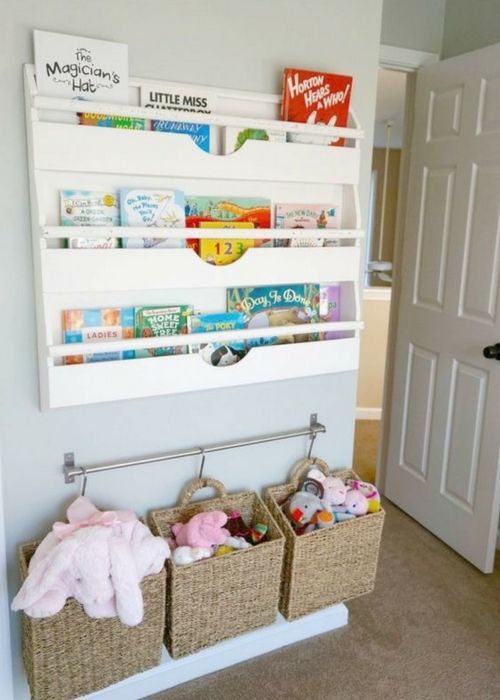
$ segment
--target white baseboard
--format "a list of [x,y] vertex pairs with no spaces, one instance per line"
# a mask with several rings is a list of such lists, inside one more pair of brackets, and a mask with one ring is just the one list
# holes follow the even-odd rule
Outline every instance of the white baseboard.
[[358,420],[381,420],[382,414],[382,408],[366,408],[358,407],[356,409],[355,418]]
[[81,700],[137,700],[197,678],[299,641],[345,626],[348,621],[348,610],[344,604],[338,604],[289,623],[279,614],[276,622],[272,625],[220,643],[189,656],[174,661],[165,650],[159,666],[143,673],[134,676],[95,693],[84,696]]

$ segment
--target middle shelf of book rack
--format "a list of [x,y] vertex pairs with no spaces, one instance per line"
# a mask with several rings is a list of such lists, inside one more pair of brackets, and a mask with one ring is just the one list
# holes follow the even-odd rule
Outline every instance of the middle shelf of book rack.
[[169,289],[184,288],[213,288],[237,286],[260,286],[274,284],[288,284],[347,281],[357,282],[359,273],[360,247],[336,247],[250,248],[235,262],[222,266],[214,266],[200,259],[196,252],[190,248],[176,249],[62,249],[45,248],[41,250],[42,285],[44,293],[101,292],[116,290]]

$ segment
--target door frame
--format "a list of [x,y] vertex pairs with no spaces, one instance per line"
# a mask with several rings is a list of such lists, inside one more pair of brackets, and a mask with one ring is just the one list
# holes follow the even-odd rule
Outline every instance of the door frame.
[[407,73],[403,139],[398,189],[393,260],[392,285],[384,384],[379,448],[377,456],[376,473],[376,484],[379,491],[384,492],[386,477],[393,384],[396,332],[401,284],[401,267],[404,243],[404,224],[406,216],[407,198],[401,194],[407,192],[409,173],[409,158],[413,129],[416,77],[415,73],[420,67],[438,62],[440,58],[439,54],[412,50],[386,45],[380,45],[379,68],[399,71]]

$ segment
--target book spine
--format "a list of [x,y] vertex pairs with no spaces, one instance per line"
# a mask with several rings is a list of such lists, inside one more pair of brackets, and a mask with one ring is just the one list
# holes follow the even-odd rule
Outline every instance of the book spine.
[[281,110],[281,121],[288,121],[289,99],[289,94],[287,88],[287,83],[288,71],[285,69],[283,73],[282,95]]

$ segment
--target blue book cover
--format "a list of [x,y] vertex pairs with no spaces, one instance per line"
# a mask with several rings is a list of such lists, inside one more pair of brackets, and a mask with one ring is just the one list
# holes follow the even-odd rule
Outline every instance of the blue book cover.
[[[297,325],[319,322],[319,294],[320,288],[318,284],[300,284],[298,285],[283,285],[259,287],[235,287],[227,289],[227,311],[241,311],[248,316],[247,328],[268,328],[280,326]],[[288,336],[276,336],[248,339],[247,343],[248,347],[281,343],[303,342],[316,338],[312,334],[290,335]]]
[[161,120],[153,120],[152,125],[152,130],[157,131],[190,135],[191,138],[203,151],[210,152],[210,125],[206,124],[200,124],[184,122]]
[[[223,313],[212,313],[192,315],[188,319],[189,332],[193,334],[237,330],[246,328],[248,319],[242,311]],[[199,352],[204,360],[210,364],[218,366],[224,366],[236,363],[246,354],[245,340],[231,340],[226,342],[222,340],[203,344],[191,346],[191,352]]]
[[[185,228],[185,203],[184,192],[177,190],[170,190],[131,188],[122,188],[119,193],[120,199],[120,217],[122,226],[161,228],[167,227],[174,228]],[[137,238],[122,238],[122,247],[133,248],[181,248],[186,247],[185,239],[165,239],[155,238],[153,231],[151,237]]]

